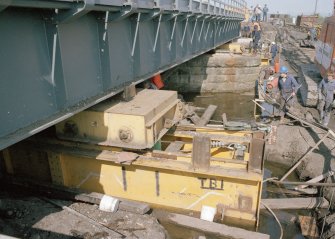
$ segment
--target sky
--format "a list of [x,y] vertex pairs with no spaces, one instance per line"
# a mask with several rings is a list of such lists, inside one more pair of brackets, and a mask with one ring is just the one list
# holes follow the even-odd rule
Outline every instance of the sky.
[[246,0],[249,7],[257,5],[255,4],[259,4],[263,7],[266,3],[269,9],[269,13],[278,13],[277,12],[284,14],[289,14],[293,16],[301,15],[302,13],[305,15],[309,15],[314,13],[315,5],[316,1],[318,2],[317,7],[317,13],[323,16],[328,16],[332,15],[333,5],[333,0]]

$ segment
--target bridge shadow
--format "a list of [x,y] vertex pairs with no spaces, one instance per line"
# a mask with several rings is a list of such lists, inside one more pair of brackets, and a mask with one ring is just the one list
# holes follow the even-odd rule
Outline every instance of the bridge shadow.
[[[321,173],[323,174],[329,172],[331,169],[332,171],[332,166],[331,161],[334,156],[332,152],[332,147],[333,149],[335,145],[330,145],[333,141],[329,139],[327,139],[318,146],[319,147],[312,152],[317,153],[321,156],[323,163],[323,169]],[[324,135],[325,134],[319,134],[314,130],[310,128],[305,129],[307,130],[313,140],[313,144],[309,146],[311,147],[315,146],[313,145],[319,142]],[[310,159],[308,160],[313,160],[313,157],[310,156],[306,158]]]
[[[38,186],[39,184],[44,185],[52,184],[52,172],[47,153],[42,150],[44,146],[42,140],[55,137],[55,128],[52,127],[44,131],[27,140],[22,141],[10,147],[9,152],[11,159],[11,163],[10,167],[14,174],[8,174],[8,163],[5,165],[3,155],[0,151],[0,234],[13,237],[34,239],[41,238],[55,238],[59,239],[82,238],[100,238],[109,237],[108,233],[98,229],[90,223],[63,209],[59,206],[54,205],[46,198],[57,198],[61,206],[71,207],[75,200],[66,193],[63,195],[57,191],[56,194],[52,188],[48,189]],[[97,179],[92,191],[104,193],[104,189]],[[92,169],[97,175],[101,175],[101,164]],[[54,150],[61,152],[66,147],[58,147],[55,143]],[[100,152],[90,151],[93,158],[98,156]],[[76,172],[68,164],[66,170],[73,170],[72,175]],[[83,171],[84,176],[76,175],[75,176],[86,178]],[[71,148],[75,151],[75,146]],[[40,139],[40,141],[35,140]]]
[[[0,185],[0,237],[5,236],[9,236],[17,238],[27,238],[31,239],[44,238],[70,239],[77,238],[85,238],[85,234],[80,234],[73,230],[66,231],[66,229],[72,226],[76,229],[75,224],[79,222],[74,216],[67,213],[62,212],[62,209],[55,206],[37,197],[28,191],[22,190],[22,188],[16,188],[15,186],[4,183],[2,178]],[[61,202],[66,206],[70,206],[71,202]],[[90,225],[86,225],[88,228]]]
[[212,50],[186,62],[171,69],[163,73],[162,76],[165,86],[163,89],[174,90],[179,92],[177,93],[183,93],[188,92],[197,93],[201,92],[202,87],[203,83],[207,78],[207,68],[209,59],[215,51]]

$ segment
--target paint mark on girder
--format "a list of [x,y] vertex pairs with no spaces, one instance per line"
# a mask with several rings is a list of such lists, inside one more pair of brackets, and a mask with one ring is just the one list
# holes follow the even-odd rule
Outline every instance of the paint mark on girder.
[[155,171],[155,175],[156,185],[156,196],[159,197],[160,195],[160,191],[159,176],[159,171]]
[[89,173],[88,173],[86,177],[76,186],[76,188],[80,188],[83,184],[91,178],[96,178],[101,179],[99,178],[104,176],[101,174],[91,172]]
[[122,173],[123,185],[123,190],[126,191],[127,191],[127,181],[126,174],[126,170],[124,166],[122,166],[121,169],[122,169]]
[[186,209],[190,209],[192,208],[205,199],[209,196],[212,195],[220,196],[230,200],[231,202],[232,200],[232,199],[228,197],[228,196],[221,193],[213,192],[209,192],[207,193],[202,196],[197,200],[193,203],[189,205]]

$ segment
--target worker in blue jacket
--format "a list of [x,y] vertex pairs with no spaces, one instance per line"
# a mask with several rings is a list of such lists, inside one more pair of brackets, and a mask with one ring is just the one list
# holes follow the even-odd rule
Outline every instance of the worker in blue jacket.
[[326,77],[322,79],[318,86],[318,103],[317,107],[320,115],[320,123],[321,123],[326,126],[328,125],[330,118],[330,114],[332,109],[332,105],[334,98],[335,83],[334,74],[332,71],[327,71]]
[[278,79],[278,87],[280,91],[281,95],[281,114],[280,112],[281,119],[281,123],[284,119],[284,116],[290,107],[294,106],[297,90],[298,92],[299,86],[296,80],[293,76],[288,74],[288,68],[284,66],[283,65],[280,69],[280,75]]
[[274,65],[275,61],[275,56],[276,58],[278,51],[279,53],[279,49],[276,43],[274,42],[272,42],[271,45],[270,49],[271,57],[271,65]]

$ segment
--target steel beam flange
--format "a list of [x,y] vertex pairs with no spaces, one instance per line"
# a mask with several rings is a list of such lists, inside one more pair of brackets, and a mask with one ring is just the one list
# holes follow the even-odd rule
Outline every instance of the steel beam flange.
[[179,16],[178,14],[178,20],[176,21],[181,22],[187,20],[188,20],[189,22],[190,18],[194,17],[194,14],[189,12],[180,12]]
[[97,0],[84,0],[84,3],[82,7],[77,7],[82,5],[77,4],[75,6],[69,10],[59,10],[56,14],[54,18],[54,22],[57,24],[67,23],[75,20],[83,16],[89,12],[94,10],[95,2]]
[[161,17],[163,13],[163,10],[159,8],[155,8],[157,9],[151,9],[146,12],[142,14],[141,21],[141,22],[148,21],[149,21],[155,18],[159,17],[161,22]]
[[0,12],[3,11],[11,4],[12,0],[4,0],[0,1]]
[[178,16],[179,16],[179,12],[175,11],[164,11],[163,14],[161,21],[163,22],[167,22],[174,19]]
[[128,17],[137,11],[137,7],[134,3],[133,5],[127,5],[122,7],[119,12],[109,13],[108,15],[108,19],[106,19],[107,22],[116,21],[120,21]]

